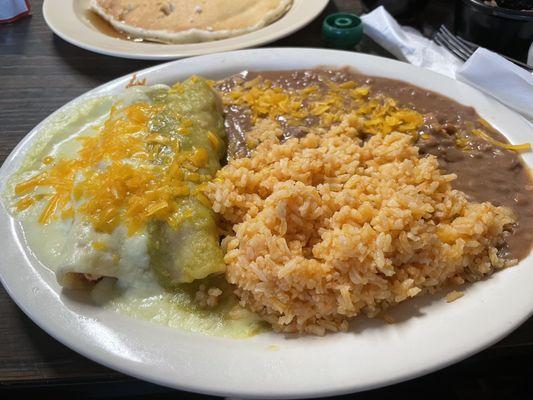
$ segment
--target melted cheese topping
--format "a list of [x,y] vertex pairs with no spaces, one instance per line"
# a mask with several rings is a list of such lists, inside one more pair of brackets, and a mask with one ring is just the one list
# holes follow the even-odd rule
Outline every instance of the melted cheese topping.
[[253,123],[260,119],[267,118],[272,120],[287,119],[288,125],[297,125],[302,119],[311,118],[318,122],[318,126],[326,129],[340,122],[345,115],[354,111],[361,119],[364,130],[367,134],[388,133],[395,131],[406,133],[415,131],[422,125],[424,120],[421,114],[411,109],[399,107],[396,101],[391,98],[380,96],[372,96],[370,86],[360,86],[354,81],[339,83],[330,80],[324,82],[325,86],[311,85],[304,88],[289,90],[281,87],[269,80],[259,77],[232,88],[230,92],[223,94],[223,99],[226,105],[236,104],[250,109]]
[[[201,194],[202,182],[211,177],[198,173],[198,169],[205,167],[209,158],[206,149],[194,148],[190,151],[180,151],[179,142],[175,137],[165,137],[150,131],[150,119],[160,111],[160,106],[139,102],[120,109],[113,107],[108,118],[95,136],[79,137],[82,145],[74,158],[66,158],[55,160],[49,156],[43,158],[44,167],[41,172],[15,186],[15,192],[19,199],[16,204],[16,210],[21,211],[33,206],[38,201],[45,200],[46,204],[38,220],[42,225],[58,218],[67,219],[79,215],[89,221],[97,232],[111,233],[121,223],[127,225],[129,235],[136,233],[151,220],[164,220],[176,229],[183,218],[173,201],[176,197],[194,195],[204,203],[206,197]],[[180,116],[180,133],[187,134],[192,121]],[[219,146],[218,140],[212,132],[209,138],[213,146]]]

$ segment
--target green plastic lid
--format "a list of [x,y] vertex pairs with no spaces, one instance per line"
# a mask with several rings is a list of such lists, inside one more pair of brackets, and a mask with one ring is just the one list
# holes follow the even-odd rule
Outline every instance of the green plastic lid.
[[322,35],[327,47],[342,49],[351,49],[361,40],[363,33],[363,25],[361,19],[356,15],[352,13],[334,13],[336,14],[331,14],[324,19],[322,27]]

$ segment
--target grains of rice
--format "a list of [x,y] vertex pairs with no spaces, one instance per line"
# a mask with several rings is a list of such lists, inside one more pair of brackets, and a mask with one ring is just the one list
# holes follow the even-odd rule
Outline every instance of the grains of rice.
[[460,291],[455,291],[455,290],[447,294],[446,299],[447,302],[450,303],[464,296],[464,292]]
[[195,294],[195,299],[197,303],[200,307],[206,308],[210,308],[215,307],[218,303],[220,297],[223,293],[221,289],[214,287],[207,288],[207,285],[201,284],[198,289],[198,290]]
[[440,172],[436,157],[420,157],[411,135],[395,132],[385,135],[375,134],[366,143],[358,138],[357,118],[347,117],[342,124],[321,135],[311,133],[300,139],[291,139],[281,145],[275,135],[259,144],[249,158],[233,160],[218,173],[206,192],[216,210],[232,227],[232,231],[222,244],[226,247],[227,280],[235,285],[240,304],[259,314],[279,332],[304,332],[321,335],[328,331],[347,330],[349,318],[362,314],[373,317],[392,305],[443,286],[476,280],[507,265],[496,250],[505,226],[516,220],[510,209],[485,203],[470,202],[464,193],[450,188],[456,175]]
[[383,320],[389,324],[391,324],[395,323],[395,319],[390,315],[385,313],[381,316]]

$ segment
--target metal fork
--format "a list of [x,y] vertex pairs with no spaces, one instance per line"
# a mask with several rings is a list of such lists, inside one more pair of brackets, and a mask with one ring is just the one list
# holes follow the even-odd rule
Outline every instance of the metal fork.
[[[465,61],[476,51],[479,46],[455,35],[451,32],[442,24],[432,39],[441,46],[443,46],[459,58]],[[527,64],[504,55],[501,56],[521,67],[529,71],[533,71],[533,67]]]

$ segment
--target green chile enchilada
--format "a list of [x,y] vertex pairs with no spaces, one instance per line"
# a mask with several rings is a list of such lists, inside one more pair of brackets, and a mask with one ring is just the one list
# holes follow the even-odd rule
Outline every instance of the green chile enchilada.
[[162,89],[147,93],[145,100],[127,104],[118,103],[112,106],[109,116],[95,134],[79,137],[80,146],[75,157],[55,159],[51,154],[43,158],[43,164],[39,171],[14,187],[19,198],[17,208],[21,211],[38,203],[44,203],[38,222],[45,224],[58,219],[71,221],[73,232],[69,235],[72,240],[84,239],[82,245],[74,243],[65,247],[66,252],[72,251],[69,261],[58,269],[58,279],[66,286],[105,276],[118,277],[120,259],[115,252],[115,247],[136,237],[147,237],[150,263],[166,286],[203,278],[212,273],[225,271],[214,215],[200,189],[220,167],[220,160],[224,155],[225,139],[222,116],[216,95],[203,79],[193,77],[166,90]]
[[[258,319],[238,306],[221,275],[225,270],[216,217],[202,191],[208,181],[212,179],[226,153],[226,140],[221,104],[218,96],[203,78],[193,77],[172,86],[132,87],[116,98],[95,99],[59,119],[58,126],[52,126],[10,184],[15,195],[14,208],[23,219],[27,241],[45,265],[55,270],[59,283],[67,289],[91,289],[93,301],[131,315],[152,319],[172,326],[233,336],[247,336],[262,328]],[[230,314],[239,318],[226,318]]]

